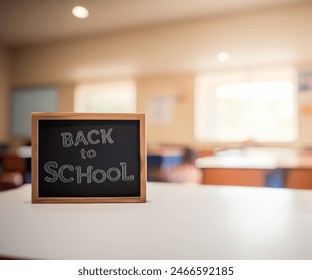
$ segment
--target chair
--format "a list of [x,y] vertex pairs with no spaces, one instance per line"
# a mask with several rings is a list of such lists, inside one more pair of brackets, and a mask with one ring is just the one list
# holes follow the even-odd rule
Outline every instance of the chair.
[[8,190],[9,189],[13,189],[19,187],[23,184],[23,177],[21,173],[17,172],[4,172],[0,174],[0,191]]

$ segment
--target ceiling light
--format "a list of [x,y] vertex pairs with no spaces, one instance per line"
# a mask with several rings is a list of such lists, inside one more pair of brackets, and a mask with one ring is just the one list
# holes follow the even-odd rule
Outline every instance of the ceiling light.
[[72,9],[72,13],[75,17],[83,19],[88,17],[89,13],[89,11],[84,7],[80,6],[76,6]]
[[229,54],[226,52],[219,52],[218,55],[218,60],[221,62],[227,62],[230,58]]

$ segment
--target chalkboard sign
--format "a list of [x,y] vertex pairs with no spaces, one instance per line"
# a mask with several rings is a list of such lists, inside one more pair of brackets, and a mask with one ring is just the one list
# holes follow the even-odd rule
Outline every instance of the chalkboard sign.
[[146,202],[146,153],[145,114],[106,114],[72,113],[32,113],[32,203],[107,202]]

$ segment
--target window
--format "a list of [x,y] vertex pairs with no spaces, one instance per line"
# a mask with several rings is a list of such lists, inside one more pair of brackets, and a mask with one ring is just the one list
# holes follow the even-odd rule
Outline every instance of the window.
[[136,111],[136,91],[134,82],[130,81],[125,81],[121,82],[107,83],[95,84],[91,84],[79,85],[75,90],[75,95],[74,110],[77,112],[94,112],[117,113],[132,113]]
[[13,137],[27,137],[27,138],[31,136],[31,112],[53,112],[57,110],[57,89],[48,87],[46,88],[39,88],[17,89],[13,90],[11,97],[11,132]]
[[196,114],[195,119],[195,133],[197,140],[204,141],[239,142],[249,140],[257,142],[287,142],[296,140],[298,132],[297,123],[297,103],[292,73],[292,71],[277,71],[273,74],[269,71],[263,75],[256,73],[258,75],[246,75],[242,74],[233,78],[216,79],[206,76],[201,76],[197,81],[195,110]]

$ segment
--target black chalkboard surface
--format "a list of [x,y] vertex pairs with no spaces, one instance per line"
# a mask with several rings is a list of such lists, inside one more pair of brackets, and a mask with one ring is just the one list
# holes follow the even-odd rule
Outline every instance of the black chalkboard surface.
[[32,113],[32,203],[100,202],[146,202],[146,153],[145,120],[144,114],[105,114],[73,113]]

